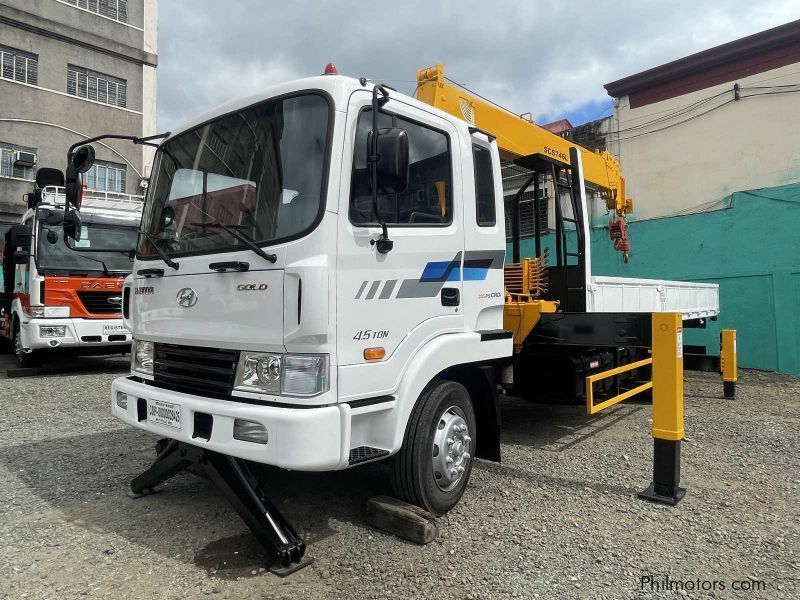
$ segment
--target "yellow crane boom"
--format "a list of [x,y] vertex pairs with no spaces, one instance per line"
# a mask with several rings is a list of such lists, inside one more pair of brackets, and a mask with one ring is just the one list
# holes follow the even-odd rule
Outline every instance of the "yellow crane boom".
[[569,147],[575,147],[581,152],[584,180],[599,192],[607,207],[613,214],[610,224],[610,233],[615,249],[623,252],[623,259],[627,262],[628,243],[625,216],[633,210],[633,201],[625,196],[625,182],[620,165],[616,158],[606,151],[595,152],[540,127],[532,119],[512,113],[458,86],[445,77],[443,65],[439,64],[417,71],[417,99],[460,118],[495,136],[502,157],[512,159],[516,157],[539,153],[555,158],[565,163],[569,162]]

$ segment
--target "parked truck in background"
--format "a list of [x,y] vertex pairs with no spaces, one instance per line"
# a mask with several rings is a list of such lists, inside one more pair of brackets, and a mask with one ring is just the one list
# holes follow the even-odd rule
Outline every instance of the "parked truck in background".
[[[232,102],[166,135],[156,154],[131,275],[123,288],[123,320],[134,336],[130,374],[113,381],[110,410],[118,419],[164,439],[154,466],[131,482],[133,493],[145,493],[193,462],[202,464],[270,553],[271,568],[284,574],[303,565],[304,544],[253,480],[248,461],[301,471],[330,471],[388,459],[395,496],[440,515],[451,509],[463,495],[475,457],[500,460],[498,388],[511,388],[520,375],[532,400],[548,387],[531,381],[531,372],[543,381],[565,377],[568,401],[585,393],[585,377],[619,365],[648,363],[651,311],[672,310],[695,322],[718,314],[717,286],[701,284],[696,295],[660,294],[676,282],[592,279],[588,240],[588,220],[580,151],[573,147],[559,157],[537,153],[515,158],[549,212],[534,228],[535,256],[520,257],[519,227],[514,226],[514,261],[506,265],[506,231],[500,157],[494,135],[453,115],[369,81],[338,76],[330,65],[328,75],[280,84],[259,95]],[[89,152],[72,147],[68,156],[68,180],[87,168]],[[554,354],[581,366],[548,371],[537,363]],[[65,236],[75,237],[78,210],[70,207],[65,216]],[[625,382],[619,377],[608,394],[618,393]]]
[[90,191],[84,191],[82,232],[75,248],[70,248],[64,240],[62,225],[65,207],[64,175],[57,169],[41,168],[37,171],[33,192],[27,195],[27,209],[18,223],[7,228],[2,238],[2,294],[0,298],[0,336],[9,342],[21,368],[42,364],[57,353],[84,354],[128,353],[132,336],[123,323],[121,312],[123,279],[132,271],[132,256],[118,251],[94,253],[81,252],[99,246],[124,247],[134,245],[137,237],[143,198],[132,195]]

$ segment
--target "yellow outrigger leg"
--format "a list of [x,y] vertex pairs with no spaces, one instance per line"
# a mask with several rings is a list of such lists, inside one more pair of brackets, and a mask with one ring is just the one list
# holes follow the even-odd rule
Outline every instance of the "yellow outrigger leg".
[[675,505],[685,496],[685,489],[680,487],[681,442],[684,437],[684,404],[682,318],[679,313],[652,313],[652,394],[653,414],[652,433],[654,445],[653,464],[653,478],[649,487],[638,495],[642,498],[656,502]]
[[735,398],[735,389],[738,378],[738,371],[736,341],[736,331],[727,329],[721,331],[720,338],[720,370],[722,375],[724,391],[724,398]]

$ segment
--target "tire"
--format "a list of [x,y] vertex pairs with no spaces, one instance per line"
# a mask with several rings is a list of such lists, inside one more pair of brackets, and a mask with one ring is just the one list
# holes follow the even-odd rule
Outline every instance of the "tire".
[[15,321],[13,332],[13,351],[16,357],[19,368],[29,368],[37,366],[38,362],[38,357],[35,352],[26,353],[23,351],[20,332],[19,324]]
[[396,497],[404,501],[421,507],[436,515],[444,515],[456,505],[465,491],[471,472],[475,445],[476,423],[471,399],[466,388],[456,381],[434,380],[421,395],[411,414],[401,449],[391,460],[392,484]]

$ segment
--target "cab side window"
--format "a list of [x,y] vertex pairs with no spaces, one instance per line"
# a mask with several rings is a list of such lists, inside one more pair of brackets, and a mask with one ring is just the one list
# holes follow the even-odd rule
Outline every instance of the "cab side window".
[[[409,185],[405,192],[398,194],[378,194],[378,210],[381,218],[389,225],[429,226],[446,225],[452,221],[452,190],[450,138],[443,132],[395,115],[381,112],[379,116],[379,128],[395,127],[404,129],[407,133],[409,142]],[[367,156],[368,134],[372,126],[372,109],[361,110],[357,126],[351,188],[350,219],[354,225],[377,225],[373,210]]]
[[475,175],[476,210],[477,224],[482,227],[492,226],[496,225],[495,198],[491,152],[487,148],[473,144],[473,152]]

